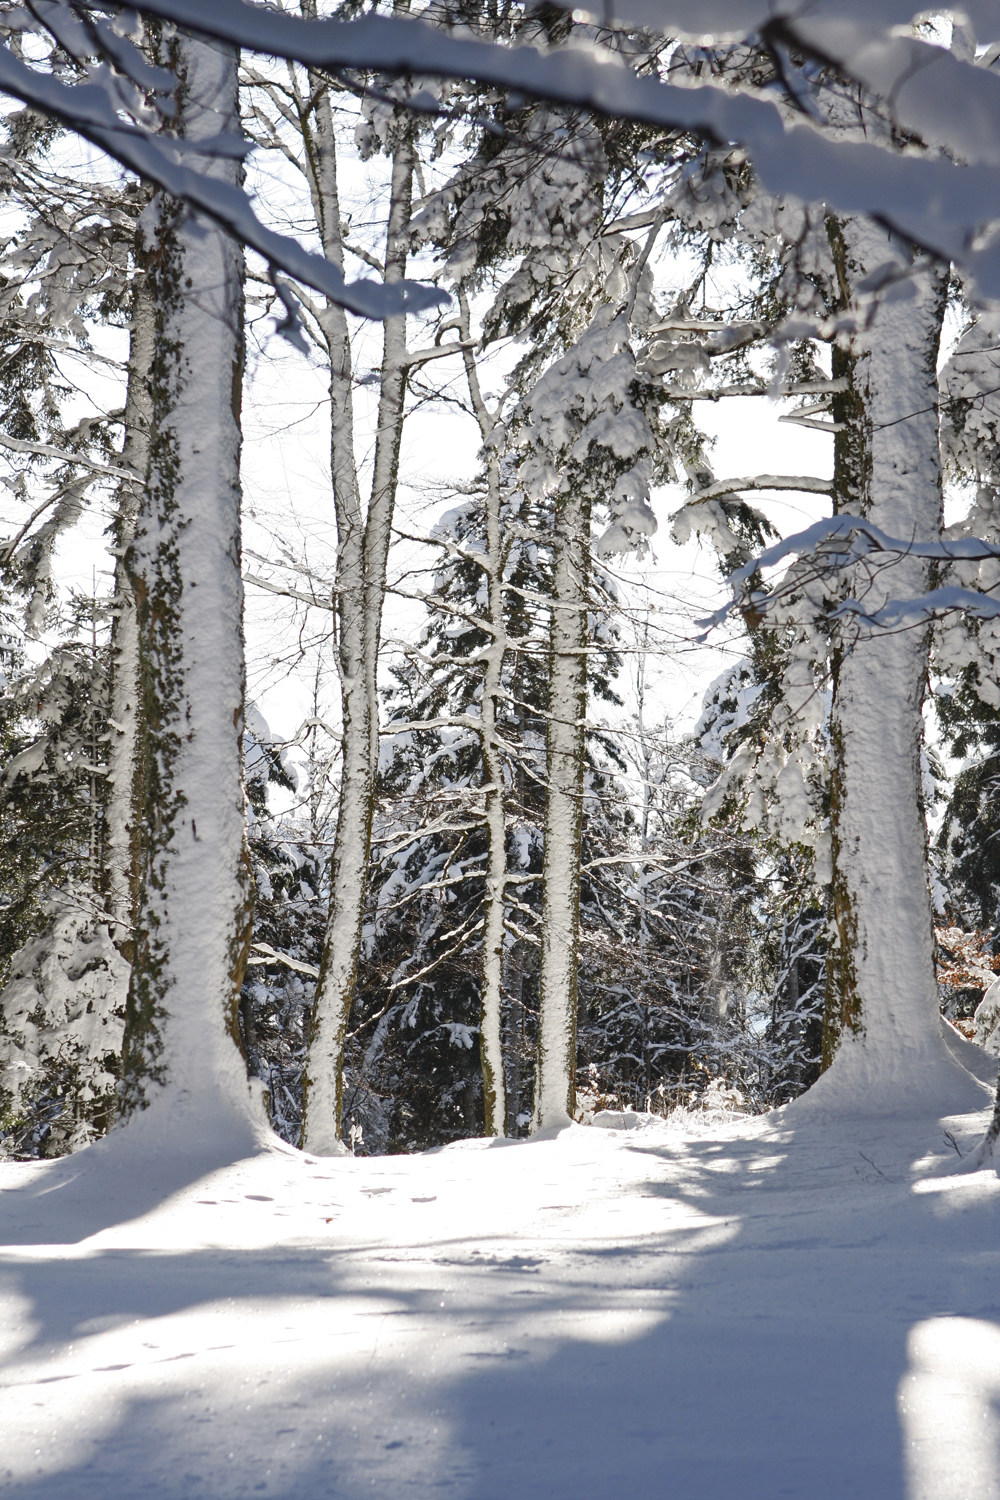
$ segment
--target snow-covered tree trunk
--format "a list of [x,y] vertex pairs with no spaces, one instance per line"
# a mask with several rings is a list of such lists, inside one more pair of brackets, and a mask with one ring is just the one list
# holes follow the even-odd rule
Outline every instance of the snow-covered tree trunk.
[[487,466],[487,570],[488,608],[492,637],[486,653],[483,696],[481,702],[481,736],[486,803],[487,863],[485,879],[480,1037],[486,1135],[503,1136],[507,1112],[502,1033],[502,989],[507,877],[505,767],[497,735],[497,712],[501,693],[505,651],[505,634],[500,513],[501,492],[499,470],[495,454],[490,453]]
[[[490,639],[484,655],[484,676],[480,712],[487,842],[483,920],[480,1026],[480,1051],[483,1080],[484,1126],[486,1136],[504,1136],[507,1114],[503,1037],[503,962],[507,877],[505,767],[498,737],[497,723],[507,646],[504,600],[504,549],[501,525],[502,488],[498,453],[490,442],[494,424],[482,395],[474,352],[467,347],[463,354],[471,400],[484,444],[486,475],[486,556],[483,562],[486,579]],[[462,341],[471,339],[468,297],[463,288],[460,296]]]
[[[644,712],[646,705],[646,672],[649,631],[649,620],[647,616],[636,666],[636,720],[638,763],[642,784],[642,800],[640,820],[641,853],[646,856],[651,846],[650,836],[654,770],[652,745],[647,734]],[[638,881],[638,940],[641,958],[639,1000],[642,1018],[643,1060],[645,1079],[645,1110],[651,1110],[651,1081],[648,1033],[648,1003],[645,979],[646,964],[651,937],[649,916],[651,869],[643,860]]]
[[[835,652],[831,732],[832,758],[833,928],[830,945],[823,1053],[829,1073],[818,1087],[817,1098],[832,1099],[842,1090],[856,1103],[891,1109],[940,1084],[946,1057],[940,1034],[921,781],[922,707],[927,675],[929,632],[924,628],[887,632],[847,628]],[[836,400],[836,502],[840,510],[862,514],[893,536],[924,541],[939,538],[942,522],[942,486],[938,431],[936,363],[945,301],[946,271],[934,267],[913,276],[911,299],[885,302],[850,352],[836,355],[834,376],[847,374],[850,388]],[[831,224],[831,240],[843,290],[848,294],[865,275],[897,255],[884,230],[863,220]],[[923,594],[928,585],[928,563],[907,557],[869,578],[859,571],[850,584],[870,612],[889,599]]]
[[136,272],[132,293],[131,321],[123,464],[138,477],[120,483],[114,533],[116,555],[115,578],[115,609],[112,636],[112,667],[107,822],[108,904],[114,922],[113,937],[119,950],[131,962],[141,863],[141,812],[138,770],[140,686],[139,667],[139,642],[135,596],[125,563],[126,553],[134,538],[148,466],[152,411],[150,381],[155,342],[155,307],[142,269]]
[[[407,378],[405,316],[399,315],[385,321],[379,408],[372,489],[366,517],[362,516],[355,461],[349,335],[342,309],[328,309],[331,380],[331,445],[338,546],[336,607],[342,710],[342,769],[337,829],[330,871],[330,909],[314,1005],[303,1097],[303,1147],[320,1155],[341,1151],[344,1046],[354,994],[360,948],[379,747],[377,667]],[[405,131],[393,152],[385,263],[386,284],[404,279],[415,153],[411,134]],[[331,112],[328,126],[321,115],[315,148],[331,239],[338,233],[336,163]]]
[[525,944],[518,941],[505,947],[503,975],[507,1001],[504,1031],[504,1076],[506,1099],[507,1134],[516,1136],[519,1130],[518,1119],[521,1112],[521,1092],[522,1084],[521,1051],[523,1039],[524,1013]]
[[547,784],[543,862],[539,1022],[532,1132],[569,1124],[575,1107],[578,953],[587,694],[587,628],[590,562],[590,503],[588,486],[579,474],[556,499],[554,519],[553,590],[551,608],[548,724],[546,736]]
[[[245,854],[241,743],[244,707],[239,458],[243,350],[242,251],[228,236],[193,219],[179,203],[159,194],[143,218],[155,312],[155,346],[151,373],[152,415],[148,480],[126,561],[136,603],[141,689],[140,737],[142,864],[123,1060],[124,1112],[146,1108],[162,1132],[164,1108],[170,1110],[168,1130],[202,1140],[227,1132],[250,1144],[256,1120],[238,1040],[237,1008],[250,933],[249,871]],[[180,80],[176,126],[192,141],[239,129],[236,56],[230,49],[177,36],[164,46]],[[209,159],[204,169],[231,183],[239,178],[235,163]]]
[[[329,359],[331,431],[331,470],[338,537],[336,617],[342,712],[342,762],[338,826],[331,862],[331,904],[326,931],[321,976],[314,1005],[308,1062],[303,1081],[302,1146],[324,1155],[340,1151],[343,1049],[347,1015],[338,1001],[345,991],[353,995],[371,817],[370,738],[371,709],[364,672],[364,522],[354,447],[353,370],[349,327],[343,307],[328,305],[324,313],[324,331]],[[344,261],[333,115],[327,86],[310,74],[310,86],[315,92],[315,130],[305,137],[310,186],[325,255],[342,270]],[[358,898],[350,901],[352,881]]]

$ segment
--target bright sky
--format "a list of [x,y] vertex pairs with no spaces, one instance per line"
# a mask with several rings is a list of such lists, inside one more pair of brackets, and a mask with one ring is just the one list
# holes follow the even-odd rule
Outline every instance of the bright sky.
[[[246,502],[244,537],[247,575],[281,576],[257,558],[307,560],[321,597],[332,579],[335,554],[323,369],[319,359],[308,360],[273,334],[273,319],[250,314],[250,373],[244,389],[243,479]],[[685,498],[680,486],[670,486],[653,497],[659,526],[651,557],[642,563],[620,560],[614,568],[634,604],[644,595],[658,607],[671,644],[647,665],[655,712],[669,716],[679,729],[689,728],[697,718],[704,689],[739,648],[719,637],[704,647],[695,643],[697,617],[721,602],[714,552],[697,542],[680,548],[670,540],[669,516]],[[278,738],[291,738],[311,710],[318,649],[324,717],[336,721],[336,685],[330,652],[328,611],[311,609],[306,626],[289,601],[249,584],[247,592],[248,689]],[[779,422],[780,407],[761,397],[696,404],[695,421],[716,440],[710,456],[718,479],[761,472],[824,475],[831,471],[831,441],[822,434]],[[474,476],[479,437],[474,422],[452,406],[437,404],[411,415],[404,431],[396,525],[404,532],[427,534],[440,514],[454,503],[451,489]],[[111,560],[102,548],[108,509],[95,494],[94,509],[60,545],[57,568],[62,584],[89,591],[96,573],[98,593],[109,590]],[[259,152],[252,160],[251,186],[275,226],[309,239],[287,171]],[[347,161],[341,190],[357,231],[378,221],[384,166]],[[72,416],[121,405],[121,387],[99,367],[64,360],[64,369],[79,383]],[[783,533],[798,530],[824,510],[823,496],[754,495],[753,499]],[[374,384],[356,389],[358,456],[364,466],[375,425]],[[413,634],[421,619],[419,605],[390,598],[385,615],[385,639]],[[380,329],[355,323],[359,333],[355,367],[362,376],[380,361]],[[400,547],[391,567],[409,593],[420,587],[419,576],[402,577],[426,559],[412,546]],[[108,166],[85,146],[76,157],[68,145],[64,169],[86,176],[107,172]],[[125,333],[96,329],[93,342],[100,351],[124,358]],[[485,392],[500,391],[506,353],[482,376]],[[434,375],[464,386],[458,359],[432,365]],[[657,280],[683,283],[689,268],[662,261]],[[301,588],[303,580],[286,573],[286,580]]]
[[[244,536],[247,575],[277,576],[253,556],[305,558],[315,573],[318,593],[332,577],[336,546],[330,485],[323,370],[266,334],[252,377],[245,388],[243,476],[246,505]],[[704,647],[695,643],[697,616],[718,605],[723,594],[711,548],[695,542],[680,548],[671,540],[669,518],[685,497],[679,485],[656,491],[653,505],[659,522],[651,557],[641,564],[619,559],[614,569],[637,600],[644,586],[665,612],[674,644],[649,665],[655,708],[685,730],[697,719],[704,690],[734,654],[722,634]],[[325,717],[336,717],[336,686],[325,612],[312,610],[304,632],[288,601],[248,584],[246,603],[248,689],[278,738],[292,738],[311,708],[317,649],[321,652]],[[695,421],[716,440],[711,455],[717,478],[768,473],[827,475],[832,467],[832,441],[822,434],[778,421],[782,407],[763,397],[696,403]],[[400,530],[425,535],[450,504],[449,490],[475,474],[478,432],[470,418],[441,406],[414,414],[405,430],[396,523]],[[57,571],[64,585],[89,591],[96,568],[98,593],[109,591],[111,560],[102,548],[108,506],[99,503],[59,548]],[[751,497],[783,534],[800,529],[824,511],[823,496],[762,493]],[[110,407],[118,403],[113,381],[80,364],[74,366],[81,385],[80,414],[96,402]],[[385,615],[385,638],[411,635],[419,628],[420,606],[390,598]],[[357,392],[362,432],[373,426],[370,388]],[[392,562],[397,578],[418,562],[416,549],[407,546]],[[121,352],[122,338],[113,334],[100,341],[107,351]],[[420,581],[411,577],[403,586],[412,592]]]
[[[273,556],[278,539],[295,555],[308,557],[320,578],[330,579],[335,546],[321,374],[308,369],[303,358],[277,351],[277,366],[258,372],[245,425],[244,482],[247,500],[246,544],[249,550]],[[661,710],[685,728],[697,718],[704,689],[733,654],[722,639],[706,648],[694,645],[696,616],[719,603],[722,593],[712,550],[696,542],[680,548],[670,538],[669,517],[685,497],[679,485],[658,490],[653,501],[659,524],[652,558],[641,564],[620,560],[615,569],[637,598],[643,585],[668,614],[677,645],[657,660],[653,677]],[[760,397],[696,404],[696,421],[716,440],[711,457],[718,478],[762,472],[826,476],[832,469],[832,443],[825,435],[779,422],[780,406]],[[422,535],[450,504],[448,489],[475,474],[478,433],[471,419],[441,407],[412,416],[406,429],[396,526]],[[314,666],[298,662],[298,648],[287,627],[288,603],[251,586],[246,594],[250,689],[277,735],[290,736],[309,709]],[[823,496],[761,493],[752,497],[783,534],[803,528],[823,511]],[[384,636],[411,634],[421,611],[413,604],[389,600]],[[409,549],[394,563],[397,574],[414,564],[414,549]],[[314,611],[308,641],[327,628]]]

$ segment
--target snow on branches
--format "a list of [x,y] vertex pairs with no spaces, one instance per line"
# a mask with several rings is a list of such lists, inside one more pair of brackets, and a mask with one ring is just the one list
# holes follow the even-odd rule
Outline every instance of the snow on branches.
[[[477,40],[436,21],[372,15],[352,20],[309,19],[235,0],[143,0],[142,11],[233,46],[300,61],[313,69],[369,69],[391,78],[403,75],[472,79],[516,93],[591,108],[613,117],[695,132],[714,144],[739,144],[747,149],[768,192],[826,204],[837,212],[873,214],[934,254],[959,262],[987,296],[1000,294],[1000,255],[990,226],[1000,219],[1000,137],[996,125],[996,78],[980,65],[994,59],[968,42],[965,54],[876,29],[878,9],[861,23],[851,0],[829,0],[822,13],[805,18],[728,0],[713,10],[721,38],[762,36],[781,66],[782,92],[795,111],[749,90],[729,91],[722,79],[674,84],[634,70],[622,58],[590,38],[547,49]],[[259,251],[268,263],[365,316],[383,316],[394,308],[434,305],[436,290],[345,282],[337,268],[261,224],[242,188],[221,186],[183,163],[183,141],[165,134],[157,118],[170,120],[169,82],[146,64],[123,26],[110,26],[86,11],[84,20],[65,0],[47,0],[29,12],[12,6],[5,17],[8,43],[0,49],[0,86],[25,103],[81,133],[127,167],[180,197]],[[921,158],[907,155],[892,145],[831,138],[815,81],[816,68],[832,64],[886,102],[897,128],[920,136],[933,150]],[[85,83],[68,84],[23,60],[11,39],[38,27],[84,69]],[[691,25],[691,0],[634,0],[622,10],[665,36]],[[418,87],[410,95],[411,108],[433,112],[440,108],[436,90]],[[962,8],[980,28],[980,40],[992,40],[988,5]],[[914,5],[899,3],[891,27],[914,20]],[[243,151],[242,143],[219,139],[213,147],[219,154]],[[705,14],[696,29],[703,43],[714,28]],[[792,62],[792,50],[807,57],[805,67]]]
[[611,524],[595,544],[598,557],[642,549],[658,525],[649,504],[652,462],[658,443],[646,412],[631,399],[637,375],[627,321],[609,302],[599,307],[579,343],[548,369],[524,400],[522,421],[517,424],[514,437],[521,454],[517,479],[533,500],[559,494],[580,482],[593,488],[595,500],[607,499]]
[[44,933],[29,940],[13,957],[11,979],[3,992],[0,1033],[0,1154],[56,1155],[75,1150],[105,1131],[115,1116],[129,969],[112,942],[106,925],[95,918],[93,895],[82,890],[51,900]]

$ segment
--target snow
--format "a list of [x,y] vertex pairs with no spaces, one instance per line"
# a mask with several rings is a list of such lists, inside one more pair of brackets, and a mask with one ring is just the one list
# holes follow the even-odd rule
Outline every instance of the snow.
[[[30,69],[6,47],[0,45],[0,85],[3,91],[76,130],[133,172],[193,207],[258,253],[268,262],[276,291],[282,292],[274,270],[279,268],[361,316],[379,318],[398,311],[428,309],[447,299],[435,289],[401,282],[391,288],[365,279],[348,284],[339,270],[323,257],[307,251],[295,240],[266,228],[255,215],[248,195],[238,186],[206,171],[195,170],[174,159],[170,152],[183,148],[177,137],[169,137],[169,144],[122,127],[116,98],[100,82],[66,86],[53,77]],[[244,141],[226,132],[199,143],[221,158],[247,154]]]
[[[913,0],[814,0],[806,7],[798,0],[619,0],[606,8],[594,7],[598,18],[604,20],[611,16],[670,31],[676,29],[698,40],[710,34],[738,38],[758,29],[776,16],[794,18],[797,27],[804,12],[810,20],[815,17],[849,20],[870,27],[881,25],[888,28],[905,25],[921,12],[921,5]],[[979,29],[980,40],[992,39],[996,25],[993,0],[964,0],[960,8]]]
[[10,981],[3,992],[3,1013],[0,1022],[0,1070],[12,1115],[31,1111],[48,1093],[51,1104],[62,1089],[56,1080],[70,1068],[76,1075],[76,1110],[66,1109],[53,1125],[52,1138],[65,1148],[84,1144],[96,1134],[92,1118],[113,1104],[116,1080],[108,1068],[109,1059],[120,1053],[129,970],[111,939],[107,925],[94,921],[94,900],[91,891],[79,888],[48,902],[44,932],[28,941],[12,956]]
[[132,1500],[138,1496],[427,1496],[444,1492],[475,1500],[641,1494],[872,1500],[982,1500],[1000,1494],[1000,1327],[997,1312],[999,1182],[994,1172],[963,1173],[961,1160],[984,1129],[989,1093],[968,1076],[962,1114],[851,1120],[827,1114],[812,1096],[760,1118],[682,1112],[666,1122],[641,1114],[523,1142],[468,1141],[420,1156],[319,1160],[272,1141],[230,1160],[227,1140],[185,1146],[129,1127],[67,1159],[0,1166],[0,1491],[33,1496]]
[[[933,67],[933,107],[923,107],[928,91],[908,88],[909,52],[900,60],[896,40],[871,29],[908,23],[916,12],[912,0],[827,0],[821,17],[811,5],[809,25],[823,29],[822,46],[880,83],[892,82],[905,120],[919,124],[933,140],[946,140],[973,165],[958,165],[941,157],[905,156],[868,142],[833,141],[808,124],[787,128],[778,104],[711,86],[684,87],[638,76],[604,48],[576,44],[543,54],[528,46],[509,49],[463,38],[408,18],[368,15],[354,21],[309,20],[236,0],[214,0],[210,10],[199,0],[146,0],[142,9],[230,42],[321,67],[371,68],[388,73],[469,78],[558,101],[582,103],[610,116],[694,130],[713,140],[741,142],[752,155],[759,177],[770,194],[819,201],[840,212],[876,214],[904,237],[964,267],[986,297],[1000,296],[1000,254],[984,227],[1000,215],[993,86],[971,59],[944,64],[938,48],[926,46],[917,67]],[[386,291],[365,281],[346,285],[333,268],[260,225],[244,195],[232,192],[214,200],[203,177],[171,162],[151,140],[96,123],[77,127],[110,154],[228,225],[271,262],[365,316],[384,316]],[[768,0],[627,0],[619,13],[659,29],[745,35],[775,14]],[[96,83],[68,88],[27,68],[0,47],[0,83],[6,91],[64,122],[104,117],[111,105]],[[966,0],[962,8],[986,43],[996,34],[995,3]],[[403,293],[412,308],[435,294],[412,286]]]

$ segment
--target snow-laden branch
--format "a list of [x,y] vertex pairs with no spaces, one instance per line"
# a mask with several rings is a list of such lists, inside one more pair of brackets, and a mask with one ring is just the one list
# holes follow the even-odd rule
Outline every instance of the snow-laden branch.
[[[931,252],[962,264],[987,296],[1000,297],[1000,247],[976,239],[977,231],[1000,215],[1000,107],[999,79],[957,58],[947,76],[941,69],[942,49],[915,42],[924,51],[879,61],[863,43],[889,48],[895,39],[872,34],[873,17],[894,11],[911,19],[912,4],[881,0],[862,7],[867,34],[856,25],[862,14],[860,0],[826,0],[825,15],[847,24],[823,32],[823,56],[838,56],[848,72],[854,64],[886,85],[890,102],[907,94],[906,120],[972,164],[960,167],[943,158],[910,156],[873,144],[830,139],[808,122],[787,127],[780,105],[710,84],[686,87],[638,76],[608,49],[576,44],[546,52],[455,37],[415,19],[369,15],[352,21],[310,20],[235,0],[142,0],[138,8],[214,38],[323,69],[358,68],[392,74],[467,78],[529,95],[588,107],[612,117],[694,131],[718,143],[740,143],[749,150],[764,186],[771,194],[824,202],[837,212],[870,214]],[[746,35],[776,20],[771,0],[715,0],[710,12],[719,22],[718,35]],[[702,0],[626,0],[623,11],[644,10],[646,23],[670,34],[689,29]],[[932,68],[937,100],[923,109],[917,91],[904,88],[913,68]],[[984,0],[969,0],[964,9],[978,6],[984,24],[993,12]],[[438,102],[417,92],[409,102],[418,109]],[[702,38],[715,29],[707,18],[695,23]],[[815,52],[819,43],[801,42]]]
[[[236,0],[142,0],[138,8],[205,36],[321,69],[355,68],[386,73],[472,79],[527,95],[588,107],[608,116],[693,131],[717,143],[741,143],[751,154],[764,187],[772,194],[825,202],[837,212],[870,214],[927,250],[962,265],[986,297],[1000,297],[1000,246],[979,231],[1000,215],[1000,78],[928,44],[871,30],[889,14],[910,18],[911,0],[833,0],[810,8],[809,23],[760,0],[626,0],[622,9],[671,34],[696,26],[698,34],[739,35],[777,25],[813,54],[833,60],[888,101],[903,124],[970,163],[960,167],[943,157],[908,155],[878,145],[830,138],[812,123],[787,124],[779,104],[709,84],[685,87],[638,75],[608,49],[576,44],[547,52],[456,37],[416,19],[368,15],[351,21],[308,19]],[[71,86],[26,64],[7,46],[0,48],[0,89],[83,135],[126,167],[205,214],[290,276],[360,315],[377,318],[446,301],[439,290],[403,282],[391,287],[368,281],[347,282],[334,265],[260,223],[245,192],[178,161],[185,143],[164,140],[123,119],[113,77]],[[981,26],[996,26],[996,8],[985,0],[965,0]],[[223,138],[193,144],[202,153],[232,154],[240,144]],[[46,4],[45,23],[72,18],[68,6]],[[438,107],[430,91],[417,91],[408,102],[415,109]]]
[[447,934],[447,938],[454,944],[450,949],[438,955],[422,968],[411,974],[399,972],[406,966],[401,964],[388,988],[388,992],[390,996],[398,990],[413,984],[427,976],[461,951],[461,941],[473,935],[482,928],[483,922],[476,912],[465,923]]
[[[825,567],[837,570],[876,554],[916,557],[940,562],[979,561],[1000,556],[1000,545],[973,537],[927,541],[893,537],[860,516],[845,514],[824,519],[764,549],[758,556],[732,573],[729,578],[733,596],[722,608],[697,622],[707,630],[723,623],[734,609],[746,608],[745,586],[764,569],[774,566],[791,557],[805,557],[822,552]],[[830,615],[834,619],[851,615],[883,628],[904,623],[915,623],[945,611],[962,610],[984,619],[1000,617],[1000,602],[976,591],[948,586],[909,600],[891,600],[877,610],[869,613],[858,600],[844,600]],[[752,604],[767,608],[766,595],[753,594]],[[830,544],[842,543],[840,551]]]
[[79,465],[99,475],[136,481],[143,477],[130,469],[93,460],[83,454],[67,449],[63,449],[51,444],[34,442],[12,438],[0,432],[0,446],[14,452],[56,459],[64,463]]
[[[815,14],[799,16],[784,27],[789,36],[819,59],[835,65],[886,102],[896,123],[931,146],[942,146],[969,164],[1000,166],[1000,132],[996,129],[1000,110],[1000,76],[988,68],[960,59],[950,50],[915,37],[874,31],[870,22],[862,26],[852,25],[841,17]],[[995,36],[1000,33],[995,13],[991,22]]]
[[406,351],[404,362],[408,369],[415,369],[431,361],[475,348],[476,340],[464,340],[462,341],[453,341],[413,351]]
[[[598,24],[625,22],[701,42],[710,37],[719,40],[740,40],[778,24],[807,40],[809,27],[827,26],[833,33],[826,44],[845,65],[866,42],[880,41],[879,32],[892,36],[894,28],[906,28],[916,18],[929,12],[922,0],[796,0],[610,0],[595,7],[579,6],[578,0],[556,0],[565,8],[589,13]],[[981,44],[1000,39],[1000,20],[994,0],[963,0],[953,8],[972,24]],[[946,12],[954,7],[945,2],[935,9]]]
[[[88,364],[99,363],[119,371],[126,369],[124,362],[93,349],[80,346],[32,330],[30,343],[43,346],[55,352],[85,360]],[[18,345],[7,357],[0,362],[0,370],[4,369],[21,351],[24,345]]]
[[317,967],[292,957],[276,950],[268,944],[254,941],[250,955],[247,960],[247,965],[279,964],[313,979],[318,978],[319,972]]
[[688,503],[693,506],[705,501],[747,491],[790,491],[831,495],[834,490],[833,481],[809,476],[789,476],[764,474],[750,477],[732,478],[718,481],[696,492]]
[[648,850],[620,855],[598,857],[581,865],[582,871],[589,873],[599,868],[622,867],[652,869],[657,880],[670,876],[687,872],[700,863],[718,858],[722,854],[739,847],[736,842],[722,847],[712,846],[678,861],[675,856]]
[[808,555],[828,542],[840,540],[850,543],[850,555],[846,561],[854,561],[873,552],[893,553],[940,561],[975,561],[1000,556],[1000,545],[974,537],[929,541],[892,537],[862,517],[849,514],[842,514],[816,522],[802,531],[769,546],[754,560],[732,574],[730,581],[735,588],[749,580],[756,571],[775,565],[791,555]]
[[868,611],[860,601],[852,598],[842,602],[831,614],[832,619],[851,617],[859,619],[862,623],[886,629],[917,625],[946,613],[959,612],[984,620],[1000,618],[1000,600],[980,592],[955,586],[946,586],[909,599],[891,599],[877,610]]
[[[269,229],[257,218],[247,194],[240,188],[182,163],[173,153],[179,143],[173,139],[161,141],[120,116],[109,93],[99,84],[66,85],[51,75],[29,67],[6,46],[0,47],[0,89],[83,136],[131,171],[194,208],[264,257],[270,267],[284,272],[360,316],[377,319],[446,303],[447,295],[434,288],[403,282],[389,286],[365,280],[348,283],[340,271],[323,257],[307,251],[294,240]],[[187,144],[210,156],[226,148],[220,137]]]
[[326,610],[330,609],[332,595],[328,595],[324,598],[319,598],[314,594],[310,595],[301,590],[284,585],[278,585],[256,575],[244,573],[243,578],[244,583],[260,589],[283,597],[290,598],[310,606]]

